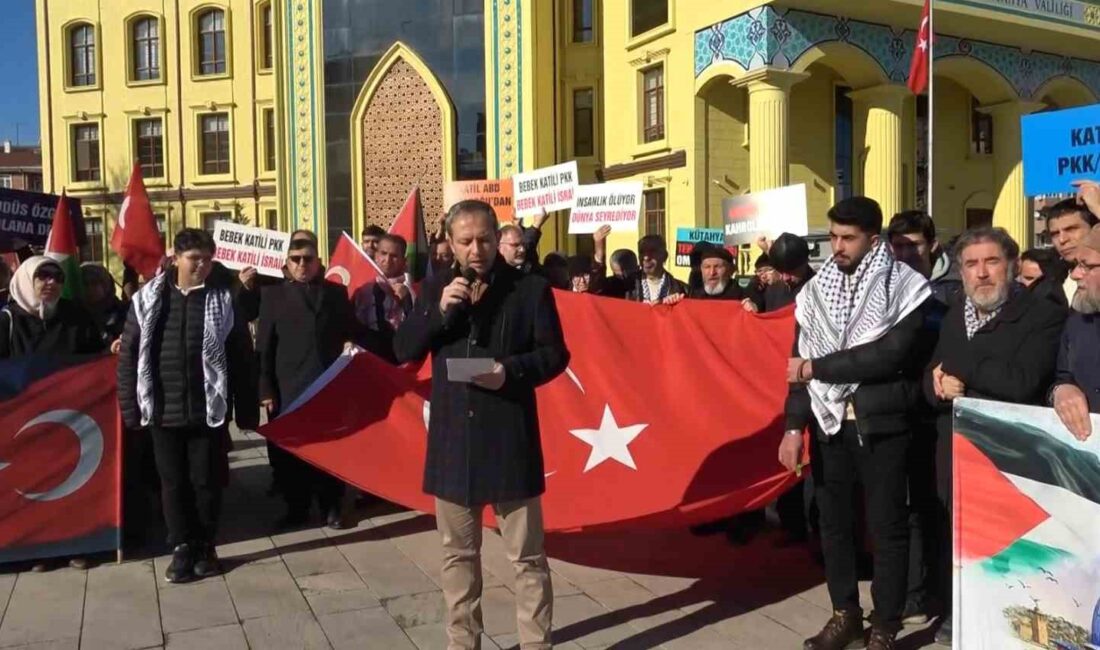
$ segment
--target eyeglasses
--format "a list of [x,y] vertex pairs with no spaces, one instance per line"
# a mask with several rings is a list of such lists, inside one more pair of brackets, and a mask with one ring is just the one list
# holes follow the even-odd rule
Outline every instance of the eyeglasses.
[[1081,269],[1086,273],[1090,272],[1095,269],[1100,268],[1100,264],[1090,264],[1086,262],[1082,261],[1077,261],[1074,265],[1075,270]]
[[313,261],[317,259],[315,256],[303,255],[292,255],[287,258],[292,262],[299,265],[312,263]]

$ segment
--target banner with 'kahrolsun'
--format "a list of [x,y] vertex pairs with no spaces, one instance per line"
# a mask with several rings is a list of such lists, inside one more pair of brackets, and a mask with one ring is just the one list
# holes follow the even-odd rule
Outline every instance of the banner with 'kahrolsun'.
[[971,650],[1007,650],[1030,648],[1081,650],[1100,648],[1100,417],[1093,416],[1093,435],[1084,443],[1072,438],[1053,410],[963,398],[954,405],[954,646]]

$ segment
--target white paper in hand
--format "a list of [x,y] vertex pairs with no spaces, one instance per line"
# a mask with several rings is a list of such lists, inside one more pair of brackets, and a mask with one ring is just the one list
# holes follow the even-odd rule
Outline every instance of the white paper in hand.
[[447,360],[447,368],[448,380],[453,382],[470,383],[474,377],[485,374],[490,373],[495,366],[495,360],[491,358],[452,358]]

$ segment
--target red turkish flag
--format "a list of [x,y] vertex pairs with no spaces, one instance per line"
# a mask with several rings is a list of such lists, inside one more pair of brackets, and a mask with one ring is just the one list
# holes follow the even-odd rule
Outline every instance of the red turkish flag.
[[924,91],[928,83],[930,63],[930,54],[932,38],[929,15],[930,9],[930,0],[925,0],[922,11],[920,26],[918,30],[916,46],[912,56],[908,82],[909,89],[915,94],[919,94]]
[[154,217],[143,180],[139,163],[135,163],[126,190],[116,225],[112,233],[110,245],[123,261],[147,279],[155,276],[165,255],[165,246]]
[[[567,372],[537,391],[547,485],[544,506],[546,528],[558,531],[626,523],[681,526],[763,506],[787,489],[796,478],[779,465],[776,454],[782,437],[787,363],[793,340],[792,311],[754,316],[735,303],[687,301],[673,307],[648,305],[557,291],[555,295],[572,361]],[[421,492],[430,394],[430,365],[424,364],[417,377],[365,353],[359,355],[308,403],[261,429],[262,434],[306,460],[363,489],[412,508],[431,512],[433,499]]]
[[330,264],[326,272],[325,278],[331,281],[346,286],[349,298],[353,297],[356,290],[365,284],[373,282],[385,276],[374,262],[345,231],[340,239],[334,252],[330,259]]
[[115,386],[115,358],[109,357],[53,371],[57,358],[26,357],[0,362],[0,391],[6,399],[0,402],[0,562],[105,551],[118,548],[121,521],[120,506],[120,433]]

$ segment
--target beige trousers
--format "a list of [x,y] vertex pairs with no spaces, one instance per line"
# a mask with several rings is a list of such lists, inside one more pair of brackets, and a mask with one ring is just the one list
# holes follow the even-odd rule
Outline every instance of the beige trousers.
[[[447,612],[448,650],[480,650],[483,627],[481,601],[483,583],[480,551],[482,542],[482,507],[465,507],[436,498],[435,502],[437,523],[443,546],[442,585]],[[549,568],[544,550],[544,533],[540,498],[493,504],[507,554],[515,570],[515,591],[517,625],[521,649],[551,649],[551,628],[553,597]]]

